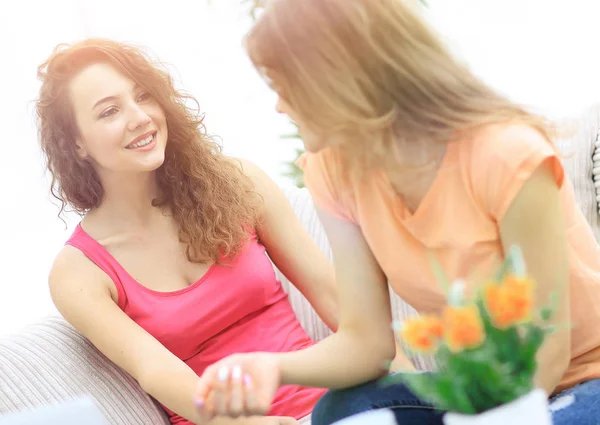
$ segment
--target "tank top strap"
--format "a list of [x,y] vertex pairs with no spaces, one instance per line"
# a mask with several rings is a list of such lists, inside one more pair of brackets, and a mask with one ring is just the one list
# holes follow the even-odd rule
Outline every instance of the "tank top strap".
[[78,224],[70,238],[67,240],[66,245],[70,245],[79,250],[92,262],[109,276],[116,286],[118,297],[118,304],[120,308],[124,310],[127,304],[127,298],[124,284],[130,277],[118,262],[103,246],[84,231],[80,224]]

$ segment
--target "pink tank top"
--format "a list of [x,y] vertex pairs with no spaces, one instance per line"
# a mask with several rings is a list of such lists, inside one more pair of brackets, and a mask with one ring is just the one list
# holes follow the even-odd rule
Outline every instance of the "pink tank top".
[[[171,292],[158,292],[144,287],[128,274],[110,253],[78,225],[67,244],[80,250],[112,279],[118,292],[118,305],[127,315],[200,375],[207,366],[230,354],[255,351],[278,352],[294,351],[315,344],[302,328],[276,275],[264,248],[254,234],[232,264],[226,266],[214,265],[195,283],[185,288]],[[299,419],[311,413],[313,406],[326,390],[294,386],[282,386],[276,393],[269,416],[289,416]],[[185,419],[165,408],[173,424],[192,424]]]

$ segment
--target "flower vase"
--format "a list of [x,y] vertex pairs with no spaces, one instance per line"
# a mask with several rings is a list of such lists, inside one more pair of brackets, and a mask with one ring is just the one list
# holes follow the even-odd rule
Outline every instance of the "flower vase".
[[527,394],[511,402],[476,415],[468,415],[451,412],[446,413],[443,419],[445,425],[548,425],[552,424],[548,400],[545,392],[540,389],[535,389]]

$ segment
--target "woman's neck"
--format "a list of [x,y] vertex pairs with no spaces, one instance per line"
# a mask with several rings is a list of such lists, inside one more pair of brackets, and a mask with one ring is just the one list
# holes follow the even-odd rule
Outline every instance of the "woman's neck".
[[102,185],[104,189],[104,197],[100,206],[94,210],[90,211],[87,216],[95,221],[100,217],[103,222],[111,223],[118,227],[136,228],[141,227],[147,227],[156,215],[158,209],[151,204],[160,196],[160,191],[157,183],[155,171],[146,173],[112,173],[108,176],[101,176]]
[[398,153],[401,158],[397,158],[393,165],[387,167],[386,173],[392,187],[396,193],[411,212],[417,211],[416,210],[431,187],[443,162],[446,152],[447,144],[407,144],[399,146]]

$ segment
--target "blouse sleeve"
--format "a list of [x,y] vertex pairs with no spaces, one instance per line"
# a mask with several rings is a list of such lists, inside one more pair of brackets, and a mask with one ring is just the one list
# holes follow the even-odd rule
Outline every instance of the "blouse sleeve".
[[325,149],[317,153],[305,153],[298,159],[297,164],[304,172],[304,184],[308,189],[317,207],[332,216],[345,221],[356,223],[355,207],[348,196],[351,188],[343,187],[339,181],[339,175],[335,171],[339,169],[340,165],[329,151]]
[[556,149],[541,133],[532,127],[524,126],[513,126],[486,131],[483,135],[472,140],[469,174],[474,195],[488,213],[497,221],[501,221],[505,215],[524,184],[540,166],[544,165],[549,167],[558,187],[561,188],[564,180],[564,171]]

